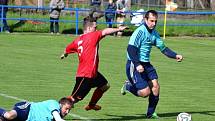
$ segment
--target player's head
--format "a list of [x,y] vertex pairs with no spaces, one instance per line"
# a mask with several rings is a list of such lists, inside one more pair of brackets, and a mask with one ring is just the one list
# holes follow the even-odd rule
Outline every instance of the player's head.
[[96,24],[97,18],[88,16],[89,17],[85,17],[84,20],[83,25],[84,33],[88,33],[91,32],[96,31]]
[[73,102],[69,99],[65,97],[64,97],[60,99],[59,102],[61,108],[60,109],[60,114],[63,119],[69,112],[73,106]]
[[113,3],[113,0],[109,0],[109,3]]
[[156,26],[158,17],[158,13],[154,10],[150,10],[148,11],[147,11],[145,15],[145,20],[144,18],[146,25],[147,25],[149,29],[154,29]]

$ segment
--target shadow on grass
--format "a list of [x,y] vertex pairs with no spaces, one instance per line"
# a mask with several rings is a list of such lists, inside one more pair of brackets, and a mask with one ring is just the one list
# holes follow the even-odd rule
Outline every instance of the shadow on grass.
[[16,28],[18,28],[22,26],[26,23],[26,21],[20,20],[20,21],[10,26],[11,31],[12,31]]
[[[103,121],[101,120],[106,121],[110,120],[117,121],[121,121],[119,120],[123,121],[128,120],[133,120],[146,119],[146,118],[145,114],[137,114],[133,116],[129,116],[115,115],[111,115],[107,114],[106,116],[112,117],[108,119],[109,118],[105,119],[91,119],[89,120],[96,121]],[[158,115],[161,119],[164,118],[176,118],[179,113],[182,113],[180,112],[173,112],[171,113],[159,113]],[[190,112],[186,112],[192,115],[193,114],[199,114],[206,115],[215,116],[215,111],[203,111],[199,112],[197,111],[194,111]]]
[[[62,31],[62,34],[76,34],[76,29],[74,28],[70,28],[72,29],[66,29]],[[82,29],[78,29],[78,33],[79,35],[83,33],[83,30]]]

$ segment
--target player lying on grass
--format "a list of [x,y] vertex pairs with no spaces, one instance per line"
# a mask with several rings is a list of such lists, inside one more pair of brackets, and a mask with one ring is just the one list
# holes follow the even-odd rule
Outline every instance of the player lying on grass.
[[88,17],[87,16],[84,20],[83,26],[84,30],[84,34],[83,34],[78,37],[71,43],[67,46],[64,52],[61,57],[61,59],[65,58],[69,54],[73,53],[77,53],[78,55],[79,60],[79,64],[76,75],[76,83],[73,90],[71,95],[70,98],[76,103],[81,100],[83,100],[85,96],[89,93],[92,88],[96,88],[89,103],[85,108],[85,110],[100,110],[102,106],[96,105],[99,100],[103,95],[109,88],[110,87],[107,80],[106,79],[98,70],[99,60],[99,56],[98,52],[99,48],[99,41],[107,35],[120,31],[122,31],[128,27],[122,26],[118,28],[107,28],[103,30],[96,30],[96,18]]
[[26,101],[16,103],[13,108],[13,109],[9,111],[3,110],[5,109],[0,108],[0,121],[54,121],[52,120],[59,121],[66,121],[62,119],[69,113],[69,112],[73,106],[73,102],[69,99],[64,97],[59,100],[59,102],[55,100],[48,100],[40,102],[24,102]]

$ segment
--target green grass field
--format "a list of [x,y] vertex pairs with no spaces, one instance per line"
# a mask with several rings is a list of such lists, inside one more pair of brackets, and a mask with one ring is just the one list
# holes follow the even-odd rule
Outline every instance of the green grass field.
[[[75,82],[75,76],[78,60],[76,55],[71,55],[63,61],[59,59],[60,54],[63,52],[64,48],[75,36],[66,35],[54,36],[47,34],[0,34],[0,107],[11,109],[14,103],[23,99],[31,101],[42,101],[48,99],[58,99],[71,93]],[[160,100],[156,111],[160,117],[159,121],[176,121],[177,114],[181,112],[187,112],[191,114],[194,121],[214,121],[215,117],[215,93],[214,89],[215,83],[214,75],[215,69],[215,38],[202,38],[182,37],[172,38],[168,37],[165,41],[166,45],[184,56],[184,61],[180,63],[166,57],[157,49],[153,48],[151,58],[151,63],[156,67],[159,77],[161,88]],[[120,93],[120,89],[126,77],[125,72],[126,52],[126,48],[128,41],[128,37],[117,38],[112,36],[107,36],[100,44],[100,64],[99,68],[100,72],[104,74],[111,84],[111,88],[103,97],[99,103],[102,107],[102,111],[86,111],[82,108],[89,102],[93,89],[84,100],[76,104],[74,109],[71,110],[70,115],[65,119],[70,120],[103,121],[113,120],[111,121],[142,121],[149,120],[145,118],[146,109],[148,104],[148,99],[135,97],[130,94],[123,96]]]

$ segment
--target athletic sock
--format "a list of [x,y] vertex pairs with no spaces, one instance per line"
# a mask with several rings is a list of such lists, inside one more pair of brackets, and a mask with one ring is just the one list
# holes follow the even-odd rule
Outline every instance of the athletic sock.
[[159,100],[159,95],[157,96],[153,96],[155,95],[151,93],[149,96],[149,104],[148,105],[147,116],[149,116],[149,117],[154,113]]
[[126,90],[127,90],[136,96],[138,96],[137,92],[137,88],[136,88],[131,84],[126,83]]
[[89,105],[93,106],[97,105],[96,104],[103,95],[104,92],[100,89],[98,87],[94,92],[91,99],[89,103]]
[[4,117],[4,115],[6,112],[4,109],[0,108],[0,116]]

